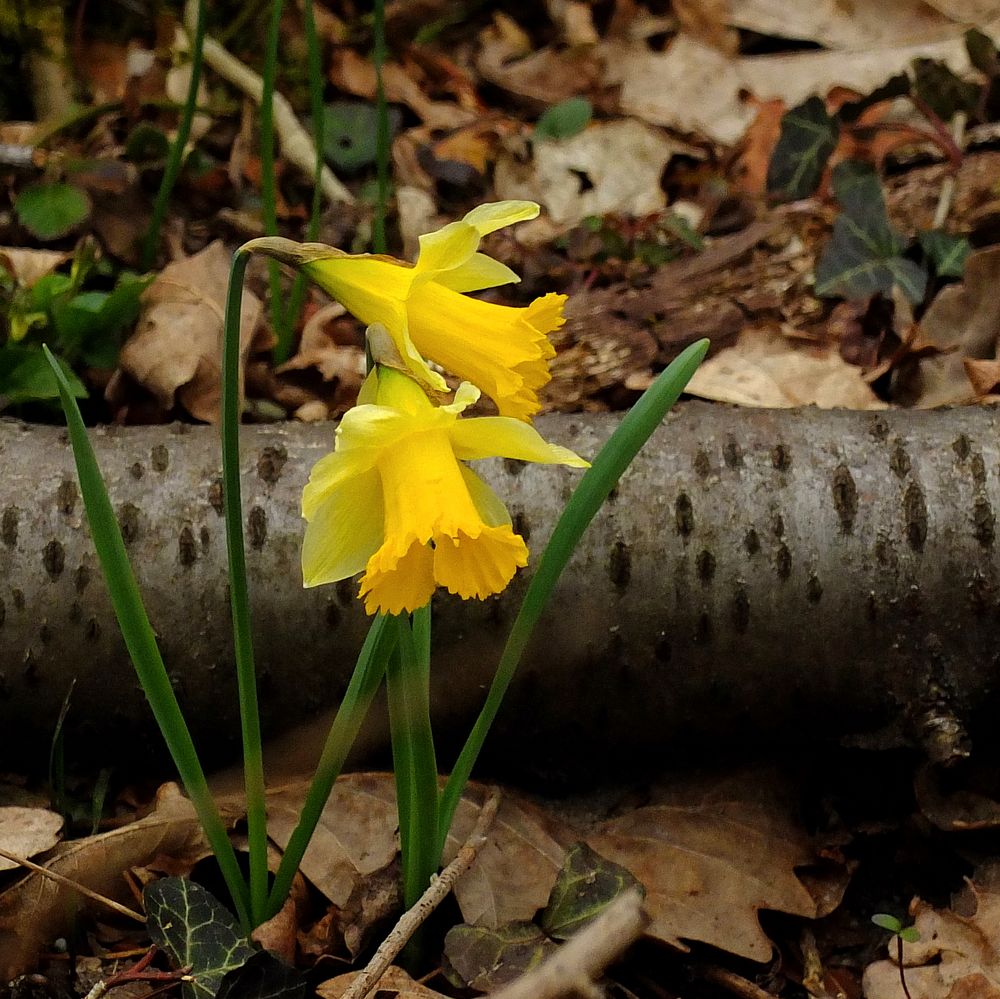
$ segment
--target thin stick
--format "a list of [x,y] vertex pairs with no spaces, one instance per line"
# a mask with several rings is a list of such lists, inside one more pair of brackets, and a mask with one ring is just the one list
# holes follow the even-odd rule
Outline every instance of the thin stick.
[[[273,101],[274,123],[284,157],[308,176],[312,175],[317,154],[315,146],[306,129],[302,126],[288,100],[282,94],[275,92]],[[263,79],[213,39],[206,36],[203,47],[203,57],[206,64],[219,75],[260,104],[263,92]],[[324,166],[321,178],[323,192],[329,200],[336,202],[354,203],[354,197],[328,167]],[[196,8],[190,1],[185,7],[185,23],[193,26]]]
[[723,988],[742,999],[773,999],[773,995],[747,979],[722,967],[705,968],[701,975],[707,981]]
[[412,908],[406,912],[376,951],[368,965],[358,976],[344,993],[341,999],[364,999],[373,990],[388,967],[421,925],[447,896],[461,876],[471,867],[486,839],[486,835],[496,817],[501,798],[499,791],[494,790],[482,808],[472,832],[452,862],[437,876]]
[[491,999],[552,999],[577,993],[588,996],[601,994],[594,981],[638,939],[648,922],[648,917],[644,912],[640,893],[633,889],[620,896],[591,923],[580,931],[539,966],[492,995]]
[[[954,172],[949,172],[942,182],[939,198],[932,224],[932,229],[942,228],[950,211],[954,194],[956,181]],[[963,111],[957,111],[951,121],[951,133],[957,147],[962,150],[964,144],[964,137],[967,120],[967,114]]]
[[102,895],[63,875],[34,863],[0,848],[0,857],[17,864],[72,889],[85,896],[115,911],[144,925],[147,921],[145,916],[107,897]]

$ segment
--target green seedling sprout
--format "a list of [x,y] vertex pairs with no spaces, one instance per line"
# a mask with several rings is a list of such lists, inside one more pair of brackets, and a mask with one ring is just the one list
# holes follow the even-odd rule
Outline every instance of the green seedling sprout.
[[871,917],[871,921],[877,926],[888,931],[895,937],[897,944],[897,961],[901,985],[906,999],[912,999],[906,981],[903,954],[903,943],[917,943],[920,938],[919,931],[915,925],[904,927],[901,921],[895,916],[885,913],[877,913]]

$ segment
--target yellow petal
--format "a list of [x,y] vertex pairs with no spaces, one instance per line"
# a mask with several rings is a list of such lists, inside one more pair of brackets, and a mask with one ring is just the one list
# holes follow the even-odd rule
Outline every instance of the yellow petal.
[[435,589],[433,570],[433,551],[425,544],[414,542],[401,554],[391,550],[388,544],[371,557],[361,583],[360,594],[365,600],[366,613],[397,614],[417,610],[429,601]]
[[317,461],[310,473],[310,478],[303,491],[302,514],[308,520],[312,519],[320,506],[332,492],[346,482],[358,477],[376,466],[380,453],[377,448],[358,448],[346,451],[338,446],[338,450],[325,456]]
[[463,221],[476,229],[481,236],[510,225],[537,217],[540,211],[538,204],[528,201],[509,200],[481,205],[466,214]]
[[414,344],[420,353],[482,389],[496,403],[501,414],[527,419],[540,408],[537,392],[551,378],[546,360],[555,353],[545,334],[562,324],[562,306],[565,296],[548,295],[525,308],[500,306],[456,293],[434,280],[414,290],[408,302],[409,331]]
[[590,464],[567,448],[546,442],[530,424],[504,417],[480,417],[459,420],[447,431],[458,460],[475,460],[492,457],[503,457],[538,463],[553,463],[583,468]]
[[437,231],[419,236],[419,252],[415,268],[420,276],[429,276],[439,271],[454,268],[469,260],[478,248],[481,236],[477,229],[461,220],[450,223]]
[[464,481],[474,505],[484,523],[488,526],[493,527],[511,524],[511,518],[503,502],[489,486],[471,469],[462,464],[461,469]]
[[434,578],[438,584],[464,599],[477,598],[481,599],[502,591],[510,581],[518,568],[527,565],[528,551],[523,539],[513,533],[509,525],[494,527],[484,527],[477,537],[469,537],[460,531],[456,537],[436,538],[433,559]]
[[381,487],[378,472],[373,469],[338,485],[328,492],[325,499],[314,512],[306,528],[302,551],[302,566],[304,585],[310,587],[344,579],[362,571],[383,540],[383,517]]
[[436,282],[456,292],[471,292],[520,282],[520,277],[506,265],[482,253],[474,253],[467,261],[454,268],[439,273],[433,278]]

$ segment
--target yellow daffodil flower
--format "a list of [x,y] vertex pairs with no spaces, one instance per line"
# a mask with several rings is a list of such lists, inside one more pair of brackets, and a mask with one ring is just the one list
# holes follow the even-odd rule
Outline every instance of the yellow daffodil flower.
[[413,265],[383,255],[349,254],[322,244],[300,244],[276,237],[253,240],[244,248],[264,253],[298,267],[361,321],[386,326],[404,360],[417,379],[444,391],[446,385],[441,375],[427,366],[427,358],[481,389],[496,404],[501,415],[527,420],[540,408],[537,391],[549,381],[548,361],[555,353],[546,336],[563,324],[564,295],[548,294],[521,308],[488,303],[462,294],[520,281],[519,277],[505,265],[477,250],[482,237],[500,228],[537,216],[538,205],[525,201],[506,201],[479,206],[460,220],[419,238],[419,256]]
[[483,598],[502,591],[519,567],[526,566],[528,551],[523,539],[513,532],[509,515],[501,500],[464,462],[493,456],[587,468],[588,463],[568,449],[548,443],[528,424],[505,416],[460,419],[460,414],[479,398],[479,390],[464,382],[449,405],[435,406],[416,382],[399,371],[377,365],[364,384],[357,405],[344,416],[337,431],[335,451],[315,464],[303,495],[303,514],[307,522],[302,559],[305,586],[313,586],[340,580],[364,571],[360,591],[368,614],[412,611],[427,603],[437,585],[463,598]]

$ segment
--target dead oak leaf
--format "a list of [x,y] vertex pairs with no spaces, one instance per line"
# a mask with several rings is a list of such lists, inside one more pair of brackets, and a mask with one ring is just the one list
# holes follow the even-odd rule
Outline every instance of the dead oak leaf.
[[598,854],[628,869],[646,888],[645,908],[651,920],[646,934],[683,949],[682,939],[701,941],[758,962],[770,959],[773,945],[759,925],[757,913],[763,907],[809,918],[817,916],[817,904],[794,870],[815,861],[811,842],[779,791],[759,776],[736,776],[731,781],[695,780],[683,787],[658,789],[648,805],[627,812],[595,827],[585,840]]
[[[164,410],[172,409],[176,401],[194,418],[208,422],[219,420],[221,355],[225,302],[232,256],[221,241],[214,241],[197,255],[169,264],[142,295],[142,310],[135,332],[123,346],[120,356],[120,369],[152,393]],[[261,313],[261,303],[253,293],[243,289],[240,335],[240,375],[252,346]],[[118,383],[116,378],[108,390],[113,394]]]
[[1000,247],[991,247],[971,254],[966,261],[963,283],[946,286],[932,302],[920,323],[923,338],[943,353],[923,359],[910,387],[913,393],[912,404],[921,408],[969,403],[992,388],[996,381],[990,383],[991,365],[997,360],[1000,329],[1000,298],[995,294],[1000,277]]
[[[376,984],[373,994],[381,999],[443,999],[443,995],[414,980],[402,969],[392,965],[385,971]],[[315,993],[323,999],[340,999],[361,972],[350,972],[331,979],[319,985]]]

